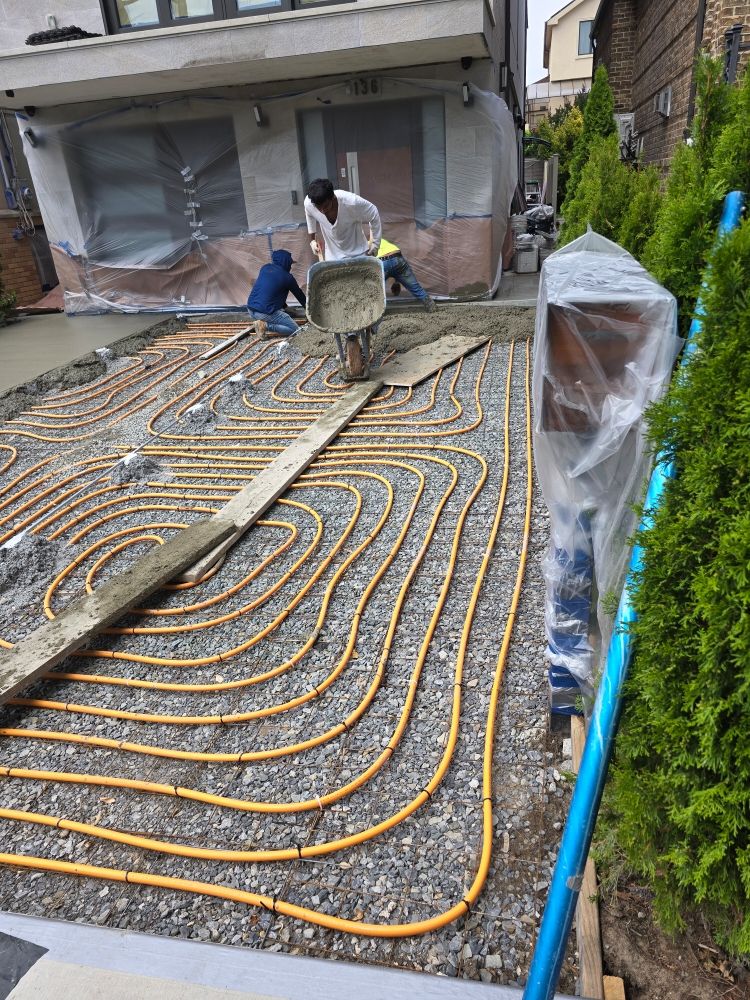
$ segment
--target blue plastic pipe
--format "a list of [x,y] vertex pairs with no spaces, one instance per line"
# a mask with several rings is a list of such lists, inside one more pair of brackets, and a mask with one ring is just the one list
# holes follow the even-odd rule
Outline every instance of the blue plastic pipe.
[[[524,1000],[552,1000],[558,980],[573,919],[622,709],[622,694],[633,652],[633,643],[630,628],[636,617],[631,598],[635,576],[642,567],[643,549],[636,544],[632,550],[628,573],[619,605],[614,629],[590,722],[579,771],[568,814],[524,993]],[[674,465],[658,458],[648,487],[640,530],[646,530],[652,525],[652,512],[660,505],[666,480],[674,476]],[[726,197],[718,230],[718,240],[738,226],[743,212],[745,199],[742,192],[732,192]],[[682,361],[683,367],[696,349],[695,336],[702,328],[703,305],[700,298],[687,340]]]

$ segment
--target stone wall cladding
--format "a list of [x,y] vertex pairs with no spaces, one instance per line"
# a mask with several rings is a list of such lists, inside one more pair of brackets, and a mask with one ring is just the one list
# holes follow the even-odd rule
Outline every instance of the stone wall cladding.
[[[722,56],[725,49],[725,32],[737,24],[743,25],[742,42],[750,45],[750,2],[737,2],[737,0],[708,0],[706,10],[703,38],[704,45],[713,56]],[[750,52],[740,53],[740,68],[746,67],[750,62]]]
[[[695,54],[696,26],[698,7],[696,0],[638,0],[636,42],[634,54],[633,106],[636,130],[643,139],[643,160],[665,169],[671,159],[676,145],[683,139],[687,125],[691,84]],[[667,119],[653,108],[654,97],[670,85],[672,89],[671,111]]]

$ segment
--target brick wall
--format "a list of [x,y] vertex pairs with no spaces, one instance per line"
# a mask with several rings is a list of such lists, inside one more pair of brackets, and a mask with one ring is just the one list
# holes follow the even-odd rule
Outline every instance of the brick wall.
[[29,305],[39,300],[43,293],[29,239],[14,240],[12,234],[19,218],[12,212],[0,211],[0,266],[2,270],[0,278],[6,290],[16,292],[18,305]]
[[[699,0],[604,0],[597,20],[595,65],[602,63],[607,66],[618,112],[635,111],[635,129],[643,139],[643,160],[666,169],[677,144],[683,140],[687,126],[695,55]],[[725,50],[724,31],[736,24],[744,24],[742,43],[750,43],[750,0],[707,0],[701,45],[713,55],[722,56]],[[654,97],[668,86],[672,88],[671,112],[666,118],[653,108]],[[741,53],[740,67],[750,63],[750,52]]]
[[632,90],[634,63],[634,51],[636,32],[636,0],[604,0],[598,16],[596,38],[595,67],[602,64],[607,67],[610,85],[613,90],[616,113],[626,113],[632,111]]
[[[677,144],[683,140],[687,125],[691,84],[694,66],[698,7],[697,0],[637,0],[637,25],[635,47],[633,89],[633,109],[635,113],[635,129],[643,139],[643,161],[667,168]],[[671,114],[666,118],[653,109],[653,97],[668,86],[672,87]]]
[[[738,0],[707,0],[703,38],[704,45],[713,56],[723,56],[725,48],[724,32],[738,23],[743,25],[742,43],[750,43],[750,2],[738,2]],[[750,52],[740,53],[740,67],[746,66],[750,60]]]

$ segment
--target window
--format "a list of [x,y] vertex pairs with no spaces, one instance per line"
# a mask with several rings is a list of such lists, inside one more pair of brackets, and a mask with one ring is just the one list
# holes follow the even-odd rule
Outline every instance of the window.
[[593,24],[592,20],[579,21],[578,55],[590,55],[593,51],[593,47],[591,37],[591,31]]
[[672,91],[671,85],[656,94],[653,99],[653,110],[665,118],[669,117],[671,113]]
[[354,0],[100,0],[106,24],[110,33],[123,33],[137,30],[150,29],[211,20],[220,20],[247,16],[257,12],[289,11],[296,9],[303,9],[335,2],[354,2]]
[[[230,117],[133,125],[121,124],[119,117],[113,123],[95,123],[76,131],[75,141],[65,145],[65,154],[88,259],[97,264],[115,267],[172,267],[202,240],[236,236],[247,224],[243,189],[233,121]],[[186,207],[194,202],[198,211],[192,215]]]

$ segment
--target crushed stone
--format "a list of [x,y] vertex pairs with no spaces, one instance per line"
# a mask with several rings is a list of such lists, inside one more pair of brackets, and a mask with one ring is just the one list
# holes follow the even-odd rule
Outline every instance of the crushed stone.
[[249,381],[243,377],[239,379],[233,376],[222,386],[218,404],[220,411],[228,413],[235,413],[244,409],[243,395],[250,393],[251,386]]
[[207,430],[213,429],[216,423],[216,415],[207,407],[202,404],[199,404],[187,410],[183,417],[183,424],[191,431],[195,433],[200,433]]

